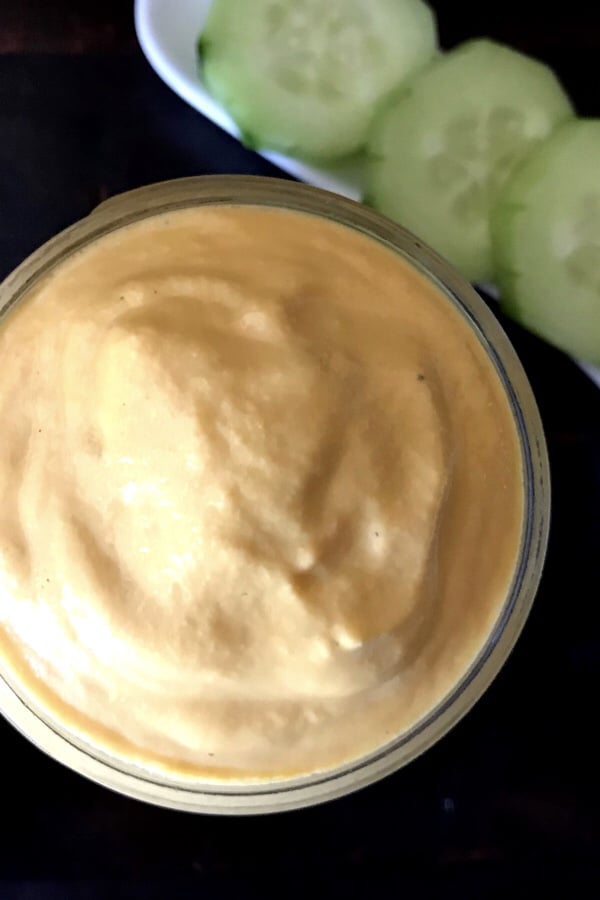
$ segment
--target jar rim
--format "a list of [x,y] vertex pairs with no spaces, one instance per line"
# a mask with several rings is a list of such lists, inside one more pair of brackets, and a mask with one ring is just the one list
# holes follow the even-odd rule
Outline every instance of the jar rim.
[[313,805],[351,792],[378,780],[409,762],[436,743],[473,706],[499,672],[526,622],[541,575],[548,539],[550,508],[549,464],[543,428],[533,393],[518,357],[497,319],[472,287],[435,252],[401,226],[361,204],[317,188],[282,179],[253,176],[206,175],[158,183],[115,196],[35,251],[0,286],[0,319],[30,291],[34,284],[69,256],[110,233],[138,221],[175,210],[204,205],[244,205],[267,206],[317,215],[354,229],[400,255],[430,279],[463,316],[475,332],[503,386],[512,411],[521,449],[524,490],[524,518],[518,560],[508,594],[497,620],[480,651],[454,688],[431,710],[407,730],[378,749],[333,769],[293,778],[269,781],[220,782],[183,780],[139,767],[101,750],[75,736],[21,695],[0,673],[0,710],[26,737],[63,764],[111,789],[158,805],[190,811],[225,814],[266,813]]

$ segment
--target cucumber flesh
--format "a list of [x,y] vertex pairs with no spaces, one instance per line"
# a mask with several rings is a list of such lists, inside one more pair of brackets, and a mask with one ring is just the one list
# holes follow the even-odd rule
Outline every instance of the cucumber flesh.
[[373,206],[406,226],[444,256],[470,280],[484,281],[492,276],[489,218],[496,197],[514,168],[534,146],[574,112],[567,96],[549,67],[506,47],[484,39],[468,42],[437,61],[419,75],[376,117],[368,149],[368,197]]
[[199,42],[200,63],[207,87],[229,112],[244,135],[251,135],[251,144],[313,159],[331,159],[350,155],[364,145],[375,108],[407,76],[427,64],[438,48],[434,14],[422,0],[214,0]]
[[509,315],[550,342],[579,358],[600,366],[600,119],[569,122],[556,131],[514,174],[498,202],[492,217],[493,249],[502,306]]

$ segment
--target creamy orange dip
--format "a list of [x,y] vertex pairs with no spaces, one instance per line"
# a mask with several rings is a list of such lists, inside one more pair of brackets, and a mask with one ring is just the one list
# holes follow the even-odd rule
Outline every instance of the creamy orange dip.
[[455,686],[484,644],[505,602],[515,567],[522,528],[523,482],[517,433],[503,387],[472,330],[439,290],[405,261],[374,240],[323,218],[275,209],[230,206],[189,209],[130,225],[81,250],[50,272],[0,324],[0,667],[10,682],[52,719],[99,748],[152,769],[217,779],[268,779],[327,769],[383,745],[423,716]]

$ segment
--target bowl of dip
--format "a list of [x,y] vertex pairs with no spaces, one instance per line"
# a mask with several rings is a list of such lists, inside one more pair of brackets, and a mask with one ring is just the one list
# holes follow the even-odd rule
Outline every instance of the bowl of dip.
[[4,502],[0,522],[0,711],[28,738],[58,761],[109,788],[155,804],[197,812],[260,813],[307,806],[356,790],[407,764],[443,736],[474,704],[502,666],[524,625],[541,574],[549,524],[549,471],[542,425],[527,378],[504,332],[478,295],[439,257],[404,229],[361,205],[317,189],[276,179],[210,176],[157,184],[113,198],[30,256],[0,287],[0,480]]

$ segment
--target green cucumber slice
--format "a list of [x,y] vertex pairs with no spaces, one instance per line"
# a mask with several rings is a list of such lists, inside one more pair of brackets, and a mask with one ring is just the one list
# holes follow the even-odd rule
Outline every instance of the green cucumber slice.
[[546,137],[557,124],[573,114],[567,95],[548,67],[509,48],[487,40],[475,40],[452,51],[418,75],[375,120],[369,145],[368,182],[367,191],[371,204],[418,235],[452,263],[470,280],[487,280],[492,274],[489,216],[496,196],[515,166],[542,139]]
[[207,87],[237,122],[242,135],[251,136],[251,145],[315,159],[328,159],[350,155],[364,145],[375,108],[405,77],[427,64],[437,49],[437,32],[433,13],[422,0],[214,0],[199,42],[200,63]]
[[492,217],[492,239],[497,281],[504,310],[522,324],[557,346],[584,360],[600,366],[600,119],[569,122],[556,131],[514,174],[498,202]]

